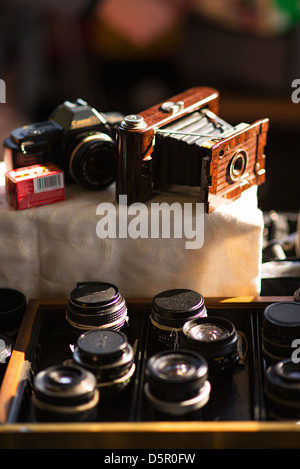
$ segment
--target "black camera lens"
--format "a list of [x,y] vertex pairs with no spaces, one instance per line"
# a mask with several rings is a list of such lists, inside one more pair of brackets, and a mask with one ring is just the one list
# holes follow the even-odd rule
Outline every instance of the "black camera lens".
[[74,365],[54,365],[41,371],[35,376],[33,386],[33,401],[37,420],[42,421],[89,421],[95,419],[97,405],[99,400],[99,392],[97,388],[96,378],[91,372],[81,367]]
[[199,293],[195,291],[187,289],[172,289],[160,293],[153,298],[152,303],[152,311],[150,316],[152,336],[156,345],[158,345],[157,349],[177,348],[179,337],[182,331],[182,327],[187,320],[198,317],[205,317],[207,313],[204,302],[203,296]]
[[10,357],[14,346],[14,342],[13,342],[12,338],[4,334],[0,333],[0,382],[1,382],[4,376],[7,366]]
[[98,331],[90,331],[83,334],[79,337],[73,355],[73,359],[74,363],[84,367],[93,372],[97,379],[98,387],[101,391],[101,397],[109,397],[125,389],[129,383],[135,371],[134,354],[133,348],[128,342],[126,335],[119,331],[108,330],[106,331],[96,330]]
[[267,368],[265,378],[265,394],[270,417],[278,418],[299,419],[300,417],[300,363],[295,363],[290,359],[286,359],[272,364]]
[[79,286],[72,291],[67,305],[66,318],[70,325],[73,333],[76,337],[89,330],[100,329],[106,329],[121,330],[126,326],[128,318],[127,312],[127,308],[125,300],[115,285],[108,283],[93,283],[89,284],[83,284]]
[[215,383],[218,382],[223,382],[224,378],[231,378],[234,369],[239,361],[238,342],[238,335],[233,323],[225,318],[209,316],[205,318],[200,318],[186,322],[183,328],[183,333],[181,337],[181,347],[197,351],[204,356],[208,363],[210,380]]
[[270,304],[264,311],[262,327],[262,343],[264,356],[268,365],[274,362],[291,358],[293,350],[292,344],[293,340],[300,337],[300,303],[294,302],[280,302]]
[[17,334],[23,318],[26,308],[27,303],[25,295],[20,291],[14,289],[6,288],[0,288],[0,331],[9,336],[15,337]]
[[165,350],[158,353],[149,358],[146,364],[146,375],[147,381],[144,388],[146,396],[155,409],[161,413],[166,414],[181,416],[199,411],[208,402],[210,395],[210,383],[208,380],[208,368],[206,360],[196,352],[184,350],[178,351]]
[[115,178],[116,150],[116,142],[107,134],[99,132],[93,132],[83,138],[76,146],[72,152],[69,163],[69,170],[70,174],[75,181],[81,185],[91,190],[100,190],[105,188],[114,182]]

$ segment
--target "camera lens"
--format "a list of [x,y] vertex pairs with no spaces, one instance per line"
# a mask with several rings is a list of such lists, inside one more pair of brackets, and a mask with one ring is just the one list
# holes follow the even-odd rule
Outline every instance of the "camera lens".
[[134,355],[134,351],[127,338],[123,332],[110,330],[104,331],[98,330],[96,331],[90,331],[83,334],[79,337],[73,355],[74,363],[84,367],[95,374],[102,397],[106,397],[111,396],[125,389],[129,383],[135,371]]
[[186,322],[183,328],[183,332],[180,345],[184,348],[197,351],[204,356],[208,363],[209,373],[210,380],[214,382],[223,382],[224,378],[230,378],[236,365],[239,361],[238,344],[238,334],[232,322],[224,318],[211,316],[204,318],[200,318]]
[[182,331],[182,327],[187,320],[198,317],[205,317],[207,314],[204,302],[203,296],[199,293],[195,291],[186,289],[172,289],[160,293],[153,298],[152,305],[152,311],[150,316],[152,336],[157,349],[176,348],[178,344],[179,337]]
[[94,420],[96,413],[96,409],[99,399],[99,393],[95,376],[90,372],[81,367],[74,365],[56,365],[47,368],[41,371],[35,376],[33,386],[33,401],[37,420],[44,421],[85,421]]
[[15,337],[17,334],[20,326],[26,309],[26,304],[27,304],[25,295],[20,291],[14,289],[4,288],[0,288],[0,331],[9,336]]
[[274,362],[291,358],[293,350],[292,343],[294,339],[300,337],[300,303],[294,302],[280,302],[270,304],[264,311],[262,329],[262,343],[264,356],[268,365]]
[[208,380],[208,368],[206,360],[196,352],[184,350],[178,351],[165,350],[158,353],[149,358],[146,364],[146,375],[147,381],[145,385],[145,393],[148,399],[156,410],[164,414],[168,414],[180,416],[198,411],[208,402],[210,394],[210,384]]
[[265,384],[265,393],[267,400],[269,414],[275,418],[283,418],[300,419],[300,364],[294,363],[291,359],[287,359],[272,364],[266,369]]
[[74,180],[81,185],[89,189],[96,190],[103,189],[114,182],[115,178],[115,166],[116,142],[106,134],[98,132],[95,132],[83,138],[80,142],[74,149],[70,156],[69,171]]
[[0,333],[0,382],[1,382],[4,376],[8,362],[12,352],[14,345],[12,338],[4,334]]
[[79,286],[72,291],[67,305],[66,318],[70,325],[72,331],[76,338],[81,334],[89,330],[100,329],[106,329],[120,330],[126,326],[128,318],[127,312],[127,308],[125,300],[115,285],[108,283],[92,283],[90,284],[83,284]]

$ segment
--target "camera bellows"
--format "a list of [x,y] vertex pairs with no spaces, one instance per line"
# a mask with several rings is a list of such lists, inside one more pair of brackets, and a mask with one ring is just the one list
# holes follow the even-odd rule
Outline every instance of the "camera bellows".
[[197,353],[192,351],[183,351],[166,351],[160,352],[152,356],[146,363],[146,373],[147,381],[145,385],[145,393],[149,401],[158,412],[179,416],[198,411],[208,402],[210,394],[210,384],[208,380],[208,369],[206,360]]
[[99,392],[97,389],[95,376],[87,370],[78,366],[68,365],[55,365],[39,372],[34,378],[33,393],[33,401],[37,420],[44,421],[83,421],[93,419],[99,399]]
[[106,329],[121,330],[126,324],[128,318],[127,313],[127,309],[125,300],[115,285],[108,283],[93,283],[89,284],[84,284],[79,286],[72,291],[67,305],[66,318],[70,325],[73,333],[78,336],[85,331],[96,329]]

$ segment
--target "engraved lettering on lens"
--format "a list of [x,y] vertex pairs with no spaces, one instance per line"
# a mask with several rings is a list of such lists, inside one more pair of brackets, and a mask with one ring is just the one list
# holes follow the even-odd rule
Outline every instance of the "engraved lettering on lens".
[[6,85],[4,80],[0,79],[0,103],[6,103]]

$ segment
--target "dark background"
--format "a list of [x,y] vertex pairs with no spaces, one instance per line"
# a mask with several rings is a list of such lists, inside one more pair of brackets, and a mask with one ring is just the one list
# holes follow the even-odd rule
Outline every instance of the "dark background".
[[[119,111],[125,114],[138,112],[192,86],[213,86],[220,92],[220,116],[232,124],[250,122],[269,116],[270,126],[266,150],[267,160],[267,181],[259,190],[259,205],[264,210],[299,211],[300,151],[299,146],[300,105],[291,101],[293,79],[300,78],[300,28],[297,17],[282,27],[279,21],[270,28],[268,20],[274,16],[274,11],[267,11],[268,1],[263,12],[247,5],[247,1],[210,2],[210,15],[205,10],[206,1],[159,0],[134,0],[65,1],[3,0],[1,6],[0,29],[0,78],[6,82],[6,103],[0,104],[0,137],[2,141],[16,126],[46,119],[51,111],[64,100],[82,97],[100,111]],[[226,20],[226,15],[233,18],[231,22]]]

